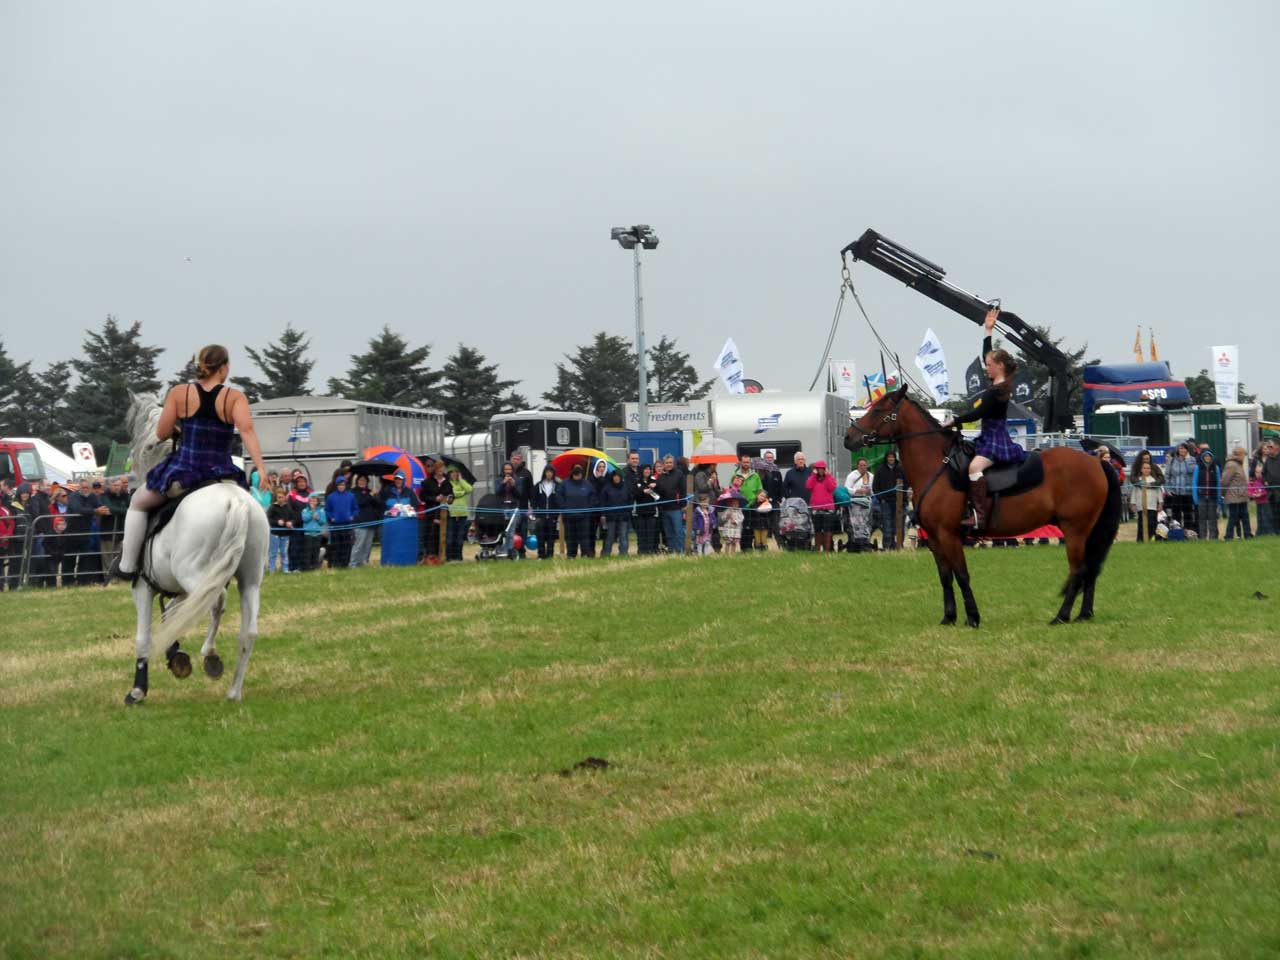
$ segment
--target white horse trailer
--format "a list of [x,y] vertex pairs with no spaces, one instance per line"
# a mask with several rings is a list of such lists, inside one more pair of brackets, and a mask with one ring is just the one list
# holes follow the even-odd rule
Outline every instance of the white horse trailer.
[[493,416],[490,422],[490,440],[492,447],[492,476],[500,475],[502,465],[517,450],[524,455],[526,465],[536,480],[548,462],[559,454],[578,447],[597,448],[605,438],[598,419],[592,415],[563,411],[527,410]]
[[313,486],[324,488],[343,459],[357,460],[366,448],[379,445],[397,446],[415,455],[440,451],[444,443],[445,415],[438,411],[330,397],[294,396],[261,401],[250,406],[267,468],[280,470],[300,467],[309,474]]
[[766,450],[774,450],[777,464],[784,469],[792,467],[796,453],[804,452],[809,466],[819,460],[826,461],[828,472],[842,482],[852,467],[851,454],[843,445],[849,422],[849,400],[832,393],[814,393],[741,394],[713,397],[711,401],[711,421],[715,440],[729,443],[737,455],[747,454],[758,458]]

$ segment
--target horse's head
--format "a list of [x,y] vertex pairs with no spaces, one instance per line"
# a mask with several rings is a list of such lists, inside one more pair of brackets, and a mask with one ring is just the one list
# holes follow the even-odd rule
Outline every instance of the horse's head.
[[848,450],[856,452],[865,446],[869,447],[894,442],[900,431],[898,425],[899,411],[907,395],[906,384],[892,393],[887,393],[872,404],[861,418],[852,421],[846,432],[844,445]]
[[140,479],[164,457],[168,443],[157,438],[156,434],[157,426],[163,407],[161,398],[156,394],[147,393],[131,394],[127,423],[131,438],[131,454],[133,471]]

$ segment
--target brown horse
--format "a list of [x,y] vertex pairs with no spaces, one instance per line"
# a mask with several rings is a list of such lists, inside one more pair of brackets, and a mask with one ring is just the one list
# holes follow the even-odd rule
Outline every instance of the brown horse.
[[[1121,512],[1121,485],[1112,467],[1089,455],[1071,448],[1052,448],[1043,452],[1044,481],[1028,491],[1001,497],[998,513],[982,534],[994,537],[1013,537],[1051,522],[1063,530],[1070,572],[1063,590],[1063,604],[1051,624],[1068,623],[1077,594],[1084,591],[1078,620],[1092,619],[1095,584],[1118,528]],[[928,544],[936,561],[944,595],[943,625],[955,624],[957,613],[952,579],[959,583],[966,611],[966,624],[977,628],[981,619],[970,585],[963,545],[967,493],[955,489],[945,475],[956,436],[907,396],[905,387],[874,402],[863,417],[853,422],[846,433],[845,446],[852,451],[878,444],[897,443],[901,463],[914,494],[918,525],[928,533]]]

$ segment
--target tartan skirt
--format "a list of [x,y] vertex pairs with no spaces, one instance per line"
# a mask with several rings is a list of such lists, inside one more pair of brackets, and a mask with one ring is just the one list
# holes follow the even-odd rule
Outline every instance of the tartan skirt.
[[1024,449],[1012,440],[1009,434],[1006,420],[983,420],[981,432],[975,443],[975,452],[979,455],[989,458],[995,463],[1017,464],[1023,462],[1027,455]]
[[221,421],[195,417],[182,420],[182,436],[179,447],[147,473],[146,484],[147,489],[172,497],[191,489],[205,480],[233,479],[241,486],[248,487],[243,471],[233,463],[230,453],[235,428]]

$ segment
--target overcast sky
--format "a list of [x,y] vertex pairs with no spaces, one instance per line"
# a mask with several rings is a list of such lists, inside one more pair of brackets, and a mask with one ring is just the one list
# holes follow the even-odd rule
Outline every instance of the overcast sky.
[[[264,346],[290,321],[311,334],[318,388],[385,323],[442,362],[460,341],[477,347],[534,397],[552,384],[554,361],[599,330],[634,336],[631,258],[608,240],[611,225],[650,222],[662,243],[644,262],[648,338],[671,334],[704,370],[733,335],[750,376],[773,388],[806,389],[818,365],[838,290],[838,250],[870,226],[944,266],[952,280],[1110,361],[1131,360],[1135,326],[1154,327],[1162,357],[1182,376],[1209,365],[1211,345],[1239,343],[1246,385],[1280,401],[1274,290],[1280,234],[1278,3],[1150,2],[703,3],[491,2],[79,2],[0,0],[0,332],[11,355],[42,363],[71,356],[107,313],[142,324],[147,341],[163,345],[166,376],[203,342]],[[853,276],[871,316],[908,364],[928,325],[939,333],[957,384],[980,339],[976,326],[862,265]],[[832,356],[879,367],[864,321],[848,310]]]

